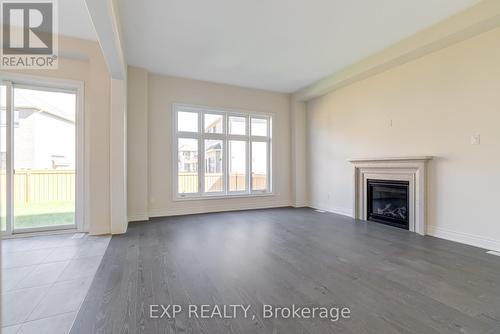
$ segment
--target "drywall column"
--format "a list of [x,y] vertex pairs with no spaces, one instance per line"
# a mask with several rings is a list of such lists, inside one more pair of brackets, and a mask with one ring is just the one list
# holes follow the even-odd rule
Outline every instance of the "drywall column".
[[85,215],[85,225],[90,234],[98,235],[110,233],[110,139],[109,127],[110,121],[110,76],[98,45],[96,42],[90,61],[89,81],[85,83],[85,146],[85,181],[87,185],[85,195],[86,210]]
[[116,234],[125,233],[127,229],[127,177],[127,170],[126,166],[127,156],[127,139],[126,135],[127,129],[127,84],[125,80],[112,79],[110,93],[110,110],[111,114],[110,131],[110,185],[111,193],[110,197],[111,211],[111,233]]
[[126,192],[127,186],[126,157],[127,99],[127,77],[126,62],[123,51],[121,39],[121,29],[119,21],[117,0],[85,0],[88,10],[99,40],[101,50],[111,77],[109,104],[110,111],[109,126],[109,190],[109,211],[110,223],[107,229],[97,230],[91,226],[90,232],[94,234],[105,233],[126,233],[127,225],[126,203],[127,197]]
[[148,72],[143,69],[132,67],[128,67],[128,121],[127,138],[128,143],[127,147],[128,151],[127,158],[127,182],[128,188],[127,207],[128,221],[140,221],[149,219],[148,205],[149,187],[149,167],[148,163],[149,159],[148,119]]
[[291,159],[292,171],[291,175],[292,179],[292,205],[296,207],[308,206],[307,199],[306,170],[306,104],[297,100],[291,95],[290,102],[291,136]]

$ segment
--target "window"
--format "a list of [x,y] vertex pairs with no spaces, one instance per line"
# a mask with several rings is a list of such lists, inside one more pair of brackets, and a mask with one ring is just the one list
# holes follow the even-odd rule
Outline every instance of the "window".
[[198,193],[198,139],[182,138],[178,138],[178,170],[179,176],[182,175],[183,177],[179,177],[178,192],[181,193]]
[[267,142],[252,142],[252,169],[251,167],[252,175],[252,190],[265,190],[267,186],[267,172],[268,168],[267,159]]
[[219,193],[224,191],[224,174],[223,167],[224,163],[223,144],[223,140],[209,140],[205,139],[205,149],[204,153],[205,159],[205,184],[204,188],[206,193]]
[[246,117],[234,116],[230,116],[228,117],[229,121],[229,134],[232,135],[246,135],[246,127],[247,119]]
[[253,118],[252,116],[251,123],[251,132],[252,136],[267,136],[268,127],[267,123],[267,119],[261,118]]
[[272,147],[271,134],[272,118],[268,115],[256,115],[252,114],[181,105],[174,105],[175,143],[177,162],[175,183],[177,198],[221,196],[235,196],[271,193],[271,155]]
[[225,117],[221,114],[205,114],[204,117],[204,125],[205,133],[214,133],[221,134],[224,132],[223,129],[224,122],[223,121],[223,117]]
[[229,161],[229,191],[238,191],[245,192],[247,189],[247,175],[246,171],[247,161],[247,141],[234,141],[230,140],[229,143],[229,149],[228,153]]
[[178,120],[177,124],[177,128],[179,132],[198,132],[198,113],[190,112],[179,112],[178,115],[177,120]]

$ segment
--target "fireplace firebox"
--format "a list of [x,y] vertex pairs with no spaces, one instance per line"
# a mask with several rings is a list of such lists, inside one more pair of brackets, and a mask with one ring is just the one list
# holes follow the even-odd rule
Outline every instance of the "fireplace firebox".
[[406,181],[369,179],[367,181],[367,218],[368,220],[393,226],[409,230],[409,182]]

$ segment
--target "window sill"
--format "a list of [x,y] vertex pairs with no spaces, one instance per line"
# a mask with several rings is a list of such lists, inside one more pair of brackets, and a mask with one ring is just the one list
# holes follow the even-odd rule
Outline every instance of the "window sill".
[[275,194],[271,192],[268,192],[264,193],[243,194],[225,195],[196,195],[181,197],[177,196],[173,198],[175,202],[190,201],[210,200],[215,199],[230,199],[247,198],[266,197],[270,197],[275,196]]

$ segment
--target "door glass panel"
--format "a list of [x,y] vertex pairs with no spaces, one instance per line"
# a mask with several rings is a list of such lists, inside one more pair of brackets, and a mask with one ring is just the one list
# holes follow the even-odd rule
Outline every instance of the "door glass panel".
[[7,193],[6,176],[6,155],[7,151],[6,142],[7,137],[6,134],[7,127],[6,126],[6,85],[0,85],[0,221],[1,231],[6,231],[6,217],[7,201],[6,197]]
[[13,122],[14,144],[14,180],[13,184],[14,196],[14,229],[50,227],[75,224],[75,204],[76,112],[76,94],[71,93],[21,88],[14,88],[14,109]]

